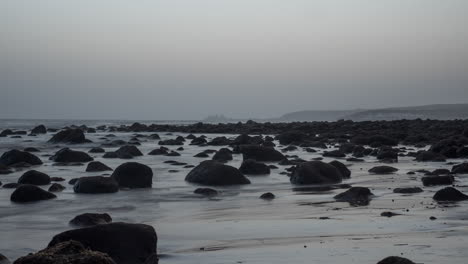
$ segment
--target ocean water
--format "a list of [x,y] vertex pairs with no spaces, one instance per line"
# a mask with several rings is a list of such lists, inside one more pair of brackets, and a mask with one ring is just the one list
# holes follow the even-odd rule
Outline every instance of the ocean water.
[[[249,176],[251,185],[214,188],[221,192],[213,198],[205,198],[192,193],[199,186],[183,181],[190,169],[163,163],[169,159],[196,165],[203,160],[192,156],[206,149],[220,149],[212,146],[205,147],[185,145],[180,157],[150,156],[145,154],[158,147],[158,140],[143,138],[139,148],[145,155],[131,160],[149,165],[154,173],[152,189],[122,190],[114,194],[76,195],[67,181],[75,177],[104,175],[85,172],[86,165],[78,166],[56,166],[47,158],[66,145],[46,143],[51,134],[34,137],[10,138],[0,138],[0,153],[16,148],[35,147],[41,150],[38,155],[45,164],[33,168],[53,176],[62,177],[67,180],[61,183],[67,187],[56,199],[26,204],[17,204],[10,202],[11,189],[0,188],[0,252],[12,260],[29,253],[45,248],[55,234],[74,228],[67,223],[75,216],[84,212],[109,213],[115,221],[150,224],[155,228],[159,237],[158,252],[161,256],[160,263],[315,263],[376,263],[385,257],[392,255],[404,256],[418,263],[465,263],[468,258],[468,202],[445,205],[435,204],[431,197],[440,187],[423,187],[424,193],[410,195],[394,194],[392,188],[421,186],[421,174],[407,175],[410,170],[423,169],[452,168],[444,163],[418,163],[407,157],[392,165],[400,169],[394,175],[372,175],[367,172],[372,166],[383,165],[371,157],[363,163],[344,162],[352,172],[350,179],[343,182],[356,186],[370,187],[375,196],[368,206],[355,207],[348,204],[334,201],[333,196],[345,190],[317,192],[297,188],[289,182],[288,176],[280,174],[288,166],[280,166],[268,176]],[[41,123],[57,128],[72,124],[94,126],[102,124],[132,124],[124,121],[83,121],[11,120],[1,122],[2,126],[26,129]],[[76,150],[86,151],[105,142],[103,136],[110,133],[86,134],[94,143],[68,146]],[[101,161],[113,169],[128,160],[102,158],[102,154],[91,154],[95,160]],[[286,153],[308,160],[321,156],[322,149],[315,153],[309,153],[300,149]],[[0,175],[0,180],[4,183],[16,182],[25,170],[6,175]],[[460,175],[457,179],[458,189],[468,193],[467,178]],[[258,198],[264,192],[273,192],[277,198],[269,202]],[[234,159],[226,164],[239,168],[242,161],[242,155],[234,155]],[[116,139],[129,140],[135,133],[114,133]],[[389,218],[379,216],[384,210],[402,214]],[[160,134],[162,139],[174,138],[184,133]],[[208,140],[221,135],[207,134]],[[429,216],[435,216],[438,220],[430,221]],[[106,148],[107,152],[118,148]],[[175,150],[179,146],[168,147]]]

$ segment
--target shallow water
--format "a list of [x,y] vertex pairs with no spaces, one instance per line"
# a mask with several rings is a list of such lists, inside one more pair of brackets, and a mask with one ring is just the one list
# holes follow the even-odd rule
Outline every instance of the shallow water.
[[[468,256],[468,201],[450,205],[439,205],[433,202],[432,196],[440,187],[424,187],[423,193],[409,195],[393,194],[393,188],[418,186],[422,188],[421,174],[405,175],[409,171],[420,169],[452,168],[444,163],[418,163],[409,158],[401,158],[399,163],[391,165],[399,168],[398,173],[391,175],[370,175],[366,170],[381,164],[371,157],[363,163],[342,162],[350,164],[351,178],[342,183],[371,188],[375,196],[368,206],[356,207],[334,201],[333,196],[345,190],[339,189],[326,192],[316,192],[295,189],[290,183],[288,176],[279,174],[288,166],[280,166],[268,176],[251,176],[251,185],[215,188],[222,193],[214,198],[204,198],[192,193],[198,186],[183,181],[190,169],[163,163],[169,159],[196,165],[203,160],[192,156],[206,149],[219,149],[220,147],[207,147],[191,146],[186,142],[180,157],[150,156],[145,154],[158,147],[158,140],[141,139],[143,144],[137,147],[146,155],[131,160],[149,165],[154,171],[153,189],[123,190],[114,194],[85,195],[73,193],[72,186],[67,183],[71,178],[101,174],[83,172],[87,166],[55,166],[47,158],[65,145],[45,143],[52,136],[48,134],[35,137],[24,136],[20,139],[0,138],[0,154],[12,148],[37,147],[42,151],[37,154],[45,164],[33,168],[53,176],[63,177],[67,180],[61,183],[68,188],[57,195],[57,199],[27,204],[14,204],[8,199],[13,190],[0,188],[0,252],[11,259],[45,248],[55,234],[73,228],[67,224],[76,215],[87,212],[108,212],[115,222],[119,221],[150,224],[154,226],[158,234],[158,251],[161,255],[160,263],[278,263],[286,261],[290,263],[375,263],[388,255],[400,255],[421,263],[465,263]],[[104,142],[101,137],[109,133],[86,134],[94,143],[68,146],[73,149],[85,151]],[[113,168],[129,160],[101,158],[102,154],[91,154],[94,158]],[[285,154],[296,155],[306,160],[321,156],[321,150],[316,153],[308,153],[299,149]],[[0,175],[2,183],[16,182],[24,170],[7,175]],[[277,198],[269,202],[258,198],[264,192],[273,192]],[[114,133],[117,139],[129,140],[134,133]],[[242,160],[241,155],[234,155],[234,160],[227,163],[238,168]],[[390,218],[379,216],[384,210],[403,214]],[[466,176],[458,176],[456,185],[465,186],[468,182]],[[168,135],[160,133],[161,139],[174,138],[178,135],[187,136],[181,132]],[[457,187],[461,191],[468,192],[468,187]],[[429,216],[435,216],[438,220],[430,221]],[[209,139],[220,135],[208,134]],[[168,170],[179,170],[175,174]],[[169,146],[174,150],[179,146]],[[105,148],[110,151],[118,148]]]

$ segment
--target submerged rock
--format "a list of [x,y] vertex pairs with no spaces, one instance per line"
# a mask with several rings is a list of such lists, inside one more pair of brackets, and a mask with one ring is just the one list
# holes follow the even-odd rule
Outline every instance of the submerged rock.
[[378,166],[374,167],[369,170],[370,173],[379,174],[391,174],[397,171],[398,171],[398,169],[390,166],[385,166],[386,165],[382,166]]
[[152,183],[153,173],[152,169],[148,166],[140,163],[134,162],[127,162],[117,167],[111,176],[116,181],[118,182],[119,187],[132,188],[148,188],[152,187]]
[[449,175],[450,176],[430,176],[424,177],[421,179],[424,186],[446,185],[450,185],[453,184],[454,180],[454,177]]
[[77,193],[98,194],[99,193],[113,193],[118,192],[119,188],[118,183],[114,179],[110,177],[96,176],[92,176],[90,177],[82,177],[76,180],[74,184],[74,192]]
[[220,162],[208,160],[209,161],[204,161],[190,171],[185,180],[189,182],[194,183],[205,185],[229,185],[246,184],[250,184],[250,181],[237,169],[233,167],[220,163]]
[[64,190],[66,188],[62,185],[57,183],[53,183],[49,188],[48,191],[51,192],[60,192]]
[[408,259],[396,256],[390,256],[378,262],[377,264],[415,264],[414,262]]
[[26,172],[18,179],[18,183],[21,184],[43,185],[45,185],[50,184],[51,180],[51,178],[46,174],[35,170],[31,170]]
[[75,151],[68,148],[64,148],[54,153],[56,154],[49,158],[50,160],[61,163],[64,162],[64,163],[77,162],[88,162],[93,160],[93,158],[86,153],[81,151]]
[[86,172],[97,172],[108,171],[112,171],[112,169],[103,163],[99,161],[93,161],[87,164]]
[[49,247],[36,253],[27,255],[16,260],[13,264],[116,264],[109,255],[101,252],[89,250],[82,243],[72,240],[68,240]]
[[273,193],[269,192],[265,193],[260,196],[260,199],[268,200],[272,200],[275,199],[275,195]]
[[239,169],[241,173],[249,175],[266,175],[270,174],[270,167],[263,163],[257,162],[258,161],[248,159],[243,161]]
[[54,143],[70,143],[74,144],[87,143],[90,141],[86,140],[85,136],[82,130],[80,129],[68,129],[59,132],[52,137],[49,141],[49,142]]
[[102,224],[107,224],[112,222],[112,219],[110,215],[106,213],[101,214],[97,213],[85,213],[74,217],[69,223],[72,225],[84,227],[97,225]]
[[440,190],[436,192],[436,193],[433,197],[434,200],[439,201],[459,201],[466,200],[468,199],[468,195],[466,195],[458,190],[452,187],[447,187],[445,188]]
[[142,224],[118,223],[110,223],[108,224],[98,225],[67,231],[54,236],[48,247],[52,247],[65,241],[75,240],[81,243],[90,250],[102,252],[107,254],[118,264],[157,264],[156,247],[157,249],[157,236],[153,227],[148,225]]
[[27,163],[33,165],[41,165],[42,161],[36,156],[35,155],[28,152],[22,151],[15,149],[14,149],[3,153],[3,154],[0,158],[0,165],[6,166],[10,166],[14,164],[21,163]]
[[23,185],[19,185],[16,189],[11,195],[10,199],[12,202],[21,203],[31,202],[52,199],[57,197],[53,194],[42,189],[41,188],[34,185],[25,184]]
[[214,196],[218,194],[219,193],[215,190],[210,188],[198,188],[193,192],[196,194],[200,194],[206,196]]
[[334,197],[337,201],[343,202],[347,202],[354,206],[359,206],[368,205],[370,201],[370,197],[373,195],[369,188],[363,187],[351,187],[350,189],[344,192],[339,194]]
[[31,134],[46,134],[47,132],[47,130],[45,126],[41,124],[41,125],[36,126],[36,127],[31,130]]
[[422,189],[418,187],[408,187],[406,188],[396,188],[392,191],[395,193],[410,194],[414,193],[418,193],[423,192],[423,189]]
[[332,165],[319,161],[311,161],[300,164],[296,167],[290,178],[290,182],[293,184],[315,184],[334,183],[338,183],[342,181],[343,176],[339,169]]

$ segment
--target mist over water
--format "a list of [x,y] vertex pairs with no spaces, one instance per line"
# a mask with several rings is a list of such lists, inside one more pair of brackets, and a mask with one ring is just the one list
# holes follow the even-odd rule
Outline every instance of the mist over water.
[[183,120],[201,119],[215,113],[237,118],[273,118],[288,112],[303,110],[331,110],[419,105],[438,103],[466,103],[468,99],[468,33],[466,29],[468,2],[460,0],[438,1],[434,0],[392,1],[351,0],[277,1],[258,0],[142,1],[136,3],[125,1],[69,1],[47,0],[41,1],[8,0],[0,2],[0,118],[120,119]]

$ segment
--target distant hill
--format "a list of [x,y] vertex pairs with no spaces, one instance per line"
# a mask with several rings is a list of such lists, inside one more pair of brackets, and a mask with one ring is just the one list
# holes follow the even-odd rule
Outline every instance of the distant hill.
[[401,107],[377,109],[369,109],[330,111],[317,111],[315,110],[295,112],[286,114],[279,118],[278,121],[335,121],[341,119],[358,121],[375,120],[387,120],[410,119],[437,119],[441,120],[458,119],[468,119],[468,104],[436,104],[430,105],[408,107]]

